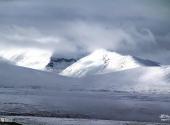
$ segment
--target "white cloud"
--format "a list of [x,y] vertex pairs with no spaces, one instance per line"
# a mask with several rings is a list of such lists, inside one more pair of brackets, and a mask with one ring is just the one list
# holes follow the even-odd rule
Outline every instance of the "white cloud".
[[53,54],[55,51],[55,55],[67,56],[68,55],[79,55],[83,53],[94,51],[96,49],[102,48],[111,50],[119,52],[125,54],[130,54],[136,56],[141,56],[152,55],[157,52],[160,48],[156,40],[154,35],[149,28],[142,28],[140,29],[132,25],[126,25],[118,26],[106,25],[98,23],[93,23],[82,21],[75,21],[73,22],[69,22],[65,24],[62,28],[57,29],[52,32],[47,32],[38,28],[34,27],[23,27],[15,26],[9,27],[3,30],[0,30],[0,44],[1,48],[5,48],[7,50],[11,48],[28,48],[41,49],[49,51]]

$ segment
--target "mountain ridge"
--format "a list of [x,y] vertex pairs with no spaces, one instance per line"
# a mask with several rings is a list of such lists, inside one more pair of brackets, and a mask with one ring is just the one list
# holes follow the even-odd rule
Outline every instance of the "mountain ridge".
[[118,71],[134,68],[144,66],[160,66],[160,64],[156,62],[146,59],[142,59],[138,57],[134,57],[130,55],[122,55],[118,53],[109,51],[102,49],[98,49],[100,50],[96,50],[90,54],[80,59],[76,62],[71,65],[62,71],[60,74],[65,76],[76,77],[82,77],[86,75],[95,74],[103,74]]

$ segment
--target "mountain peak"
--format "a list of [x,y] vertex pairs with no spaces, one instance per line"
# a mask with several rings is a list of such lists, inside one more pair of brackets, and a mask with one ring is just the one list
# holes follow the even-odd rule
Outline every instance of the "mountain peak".
[[131,56],[124,56],[115,52],[111,52],[103,49],[98,49],[100,50],[96,50],[87,56],[83,58],[82,58],[75,63],[70,66],[61,72],[61,75],[77,77],[79,77],[92,74],[99,74],[108,73],[110,72],[123,70],[137,67],[140,65],[138,64],[137,64]]
[[101,74],[113,72],[118,71],[125,70],[142,66],[147,66],[148,63],[150,67],[152,62],[153,66],[159,66],[154,64],[158,64],[151,61],[138,58],[137,59],[132,56],[128,55],[122,55],[118,53],[109,51],[103,49],[99,49],[97,50],[96,50],[90,54],[82,58],[68,67],[60,73],[61,75],[75,77],[81,77],[87,75]]

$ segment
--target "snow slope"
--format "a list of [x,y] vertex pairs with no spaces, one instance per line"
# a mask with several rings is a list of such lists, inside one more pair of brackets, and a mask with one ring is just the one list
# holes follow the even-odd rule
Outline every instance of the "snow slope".
[[0,114],[7,115],[27,115],[52,117],[63,117],[86,118],[104,119],[125,120],[148,121],[158,122],[162,120],[159,118],[161,114],[170,114],[170,107],[169,109],[170,101],[169,97],[170,87],[170,67],[141,67],[125,70],[99,75],[93,75],[80,78],[73,78],[61,76],[55,73],[40,71],[22,67],[20,67],[4,63],[0,63]]
[[100,91],[98,90],[105,91],[130,91],[152,93],[165,93],[170,92],[170,66],[163,66],[161,67],[140,67],[126,70],[110,73],[107,74],[93,75],[80,78],[88,87],[88,90],[91,86],[91,89],[94,89],[94,91]]
[[9,49],[0,49],[0,60],[4,60],[9,62],[15,65],[26,67],[30,68],[35,69],[43,70],[49,62],[50,60],[50,58],[52,54],[51,52],[45,50],[30,48],[11,48]]
[[8,88],[15,89],[19,88],[32,89],[52,89],[59,90],[62,88],[63,88],[67,89],[67,85],[71,82],[75,83],[73,82],[75,81],[70,78],[67,78],[56,74],[54,73],[48,72],[22,67],[17,66],[0,62],[0,88]]
[[148,60],[141,59],[136,57],[131,57],[133,56],[127,55],[125,56],[114,52],[110,52],[106,50],[102,49],[94,51],[92,54],[91,54],[79,60],[61,72],[60,74],[66,76],[77,77],[81,77],[86,75],[95,74],[103,74],[112,72],[117,71],[125,70],[142,66],[158,66],[160,65],[152,61]]
[[55,73],[40,71],[35,70],[22,67],[19,67],[12,65],[4,63],[0,63],[0,88],[16,88],[37,89],[60,90],[64,90],[71,91],[69,90],[94,91],[127,91],[148,92],[170,92],[170,68],[169,66],[165,67],[141,67],[125,70],[120,71],[106,74],[94,75],[84,77],[80,78],[72,78],[58,75]]

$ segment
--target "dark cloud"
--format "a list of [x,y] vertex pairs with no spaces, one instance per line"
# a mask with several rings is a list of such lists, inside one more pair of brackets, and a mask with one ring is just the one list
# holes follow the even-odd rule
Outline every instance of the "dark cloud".
[[126,1],[122,0],[84,0],[86,1],[78,0],[49,0],[51,1],[43,0],[0,0],[0,46],[8,48],[13,46],[22,47],[31,47],[45,49],[61,54],[90,52],[98,48],[104,48],[116,51],[125,54],[131,54],[136,56],[140,56],[153,59],[169,65],[170,37],[170,16],[170,4],[169,0],[140,0],[130,0]]

